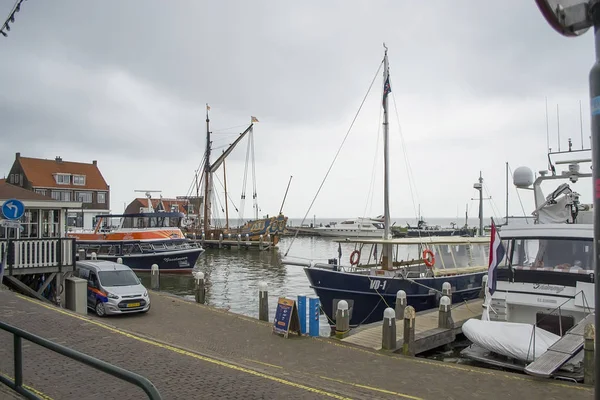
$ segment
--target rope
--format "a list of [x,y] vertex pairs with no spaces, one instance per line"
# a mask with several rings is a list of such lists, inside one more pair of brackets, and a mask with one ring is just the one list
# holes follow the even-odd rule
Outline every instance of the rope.
[[[369,87],[367,92],[362,100],[359,108],[353,119],[351,124],[327,171],[327,172],[320,185],[307,211],[300,224],[301,227],[308,215],[317,198],[339,155],[343,146],[346,141],[367,98],[378,75],[383,64],[383,60],[382,60],[372,81]],[[299,230],[297,230],[289,246],[284,255],[284,258],[288,254],[292,246],[298,235]]]

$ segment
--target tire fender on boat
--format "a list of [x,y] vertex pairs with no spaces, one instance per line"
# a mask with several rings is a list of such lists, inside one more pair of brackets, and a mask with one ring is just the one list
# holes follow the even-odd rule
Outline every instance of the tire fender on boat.
[[427,249],[423,251],[423,254],[422,254],[425,265],[430,268],[435,264],[435,258],[434,254],[431,250]]
[[360,252],[359,250],[355,250],[351,253],[350,258],[350,264],[353,265],[357,265],[359,261],[360,257]]

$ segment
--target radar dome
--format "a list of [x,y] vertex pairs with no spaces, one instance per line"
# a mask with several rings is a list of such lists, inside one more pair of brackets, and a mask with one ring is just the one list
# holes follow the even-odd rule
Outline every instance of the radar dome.
[[521,188],[526,188],[530,187],[533,183],[534,179],[533,178],[533,173],[531,169],[527,167],[523,166],[516,169],[513,174],[513,182],[516,187]]

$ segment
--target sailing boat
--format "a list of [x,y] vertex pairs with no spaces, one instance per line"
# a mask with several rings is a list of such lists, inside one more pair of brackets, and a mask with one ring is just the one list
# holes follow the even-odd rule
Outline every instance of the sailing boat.
[[[211,154],[212,148],[209,113],[210,107],[207,103],[206,108],[206,149],[203,162],[204,167],[200,181],[196,181],[197,194],[201,193],[199,182],[203,182],[201,206],[203,217],[193,229],[194,234],[201,235],[207,239],[218,239],[220,235],[224,237],[241,235],[244,240],[257,241],[261,240],[265,241],[270,240],[271,245],[276,246],[280,236],[285,230],[288,218],[282,214],[280,209],[279,216],[258,218],[258,209],[256,188],[254,186],[253,198],[254,220],[244,221],[243,216],[246,181],[248,165],[248,155],[251,149],[254,157],[253,134],[254,123],[259,121],[255,117],[251,117],[251,123],[236,139],[215,161],[211,163]],[[241,198],[240,211],[241,227],[229,227],[229,205],[225,169],[225,159],[241,141],[246,135],[250,138],[246,162],[246,168]],[[225,227],[216,227],[212,208],[215,197],[214,183],[215,173],[223,166],[225,194]],[[254,165],[252,171],[254,176]]]
[[[338,301],[345,300],[349,304],[350,326],[379,321],[383,316],[384,308],[395,306],[397,291],[402,290],[406,292],[408,304],[413,306],[417,311],[436,307],[440,297],[443,283],[448,282],[451,286],[453,303],[472,299],[478,296],[488,265],[489,238],[448,236],[438,237],[392,238],[390,219],[389,188],[390,177],[389,164],[389,140],[388,99],[391,87],[386,46],[383,62],[383,83],[384,183],[384,225],[383,236],[379,238],[357,238],[335,239],[339,244],[337,258],[332,258],[326,263],[307,262],[284,259],[283,264],[303,266],[311,286],[319,297],[322,308],[330,321],[335,321]],[[342,244],[354,244],[349,266],[341,266]]]

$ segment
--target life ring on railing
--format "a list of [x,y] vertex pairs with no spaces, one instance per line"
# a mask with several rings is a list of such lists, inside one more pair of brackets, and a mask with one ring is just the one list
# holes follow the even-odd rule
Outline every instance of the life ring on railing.
[[350,264],[353,265],[357,265],[359,261],[360,256],[360,252],[359,250],[355,250],[351,253],[350,258]]
[[427,249],[423,251],[423,254],[422,254],[425,265],[430,268],[433,267],[433,266],[435,262],[435,258],[434,254],[431,250]]

